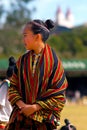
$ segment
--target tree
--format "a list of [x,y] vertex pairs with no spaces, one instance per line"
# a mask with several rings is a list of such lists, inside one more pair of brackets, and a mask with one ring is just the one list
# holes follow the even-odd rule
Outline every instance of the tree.
[[0,29],[2,25],[2,19],[1,21],[2,15],[3,15],[5,11],[3,5],[0,5]]
[[0,5],[0,20],[4,11],[3,6],[4,5]]
[[33,0],[15,0],[15,3],[11,2],[11,10],[9,11],[7,11],[7,15],[6,20],[5,27],[18,27],[16,28],[20,27],[19,28],[24,24],[25,24],[27,20],[28,22],[31,18],[31,13],[32,11],[27,7],[27,3],[28,5],[30,1],[31,2]]
[[68,32],[61,32],[63,33],[56,35],[58,34],[54,35],[48,39],[48,43],[55,49],[58,55],[60,55],[61,58],[68,58],[66,59],[75,58],[73,59],[78,58],[78,59],[81,58],[87,58],[87,53],[86,55],[87,51],[87,27],[82,26],[82,27],[75,28]]

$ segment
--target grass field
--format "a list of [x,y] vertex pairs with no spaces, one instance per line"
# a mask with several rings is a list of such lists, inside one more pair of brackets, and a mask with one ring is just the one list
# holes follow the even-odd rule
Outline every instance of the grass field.
[[77,104],[66,104],[61,114],[61,118],[60,122],[61,120],[61,125],[59,126],[66,125],[64,124],[64,120],[65,118],[69,119],[72,124],[76,126],[77,130],[87,130],[87,105]]

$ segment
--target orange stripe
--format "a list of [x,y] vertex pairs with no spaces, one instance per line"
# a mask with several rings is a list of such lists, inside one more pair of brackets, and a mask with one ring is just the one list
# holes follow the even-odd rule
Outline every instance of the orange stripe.
[[53,79],[52,82],[52,83],[56,81],[57,79],[58,81],[58,77],[60,69],[61,64],[58,60],[58,65]]
[[52,70],[53,64],[53,60],[51,48],[48,46],[48,50],[50,59],[50,65],[49,66],[50,70]]
[[43,79],[44,83],[42,85],[42,89],[45,89],[47,82],[47,80],[45,80],[47,75],[48,69],[48,59],[47,46],[46,46],[44,54],[44,75]]

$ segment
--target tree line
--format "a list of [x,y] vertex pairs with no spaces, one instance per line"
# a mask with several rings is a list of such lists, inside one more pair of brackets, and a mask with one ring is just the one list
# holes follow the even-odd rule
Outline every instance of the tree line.
[[54,48],[58,54],[58,56],[59,54],[61,58],[65,58],[65,59],[67,58],[68,59],[72,58],[77,59],[87,59],[87,26],[81,26],[74,28],[70,31],[67,32],[65,31],[59,34],[55,35],[53,35],[53,36],[49,38],[48,42],[53,48],[54,46]]
[[[10,4],[10,10],[5,10],[4,5],[0,5],[0,19],[2,18],[5,13],[6,13],[6,18],[5,22],[0,30],[0,58],[6,58],[12,55],[16,57],[17,57],[23,53],[24,53],[25,49],[23,45],[22,36],[22,29],[24,24],[28,21],[32,19],[32,17],[31,19],[32,13],[37,9],[33,8],[31,11],[27,6],[28,4],[34,0],[14,0],[15,2],[13,3],[12,1]],[[49,44],[54,48],[58,55],[62,58],[68,59],[71,58],[86,59],[87,57],[87,27],[85,26],[81,26],[74,28],[66,33],[66,31],[62,32],[59,34],[57,34],[50,36],[47,42]]]
[[[54,48],[58,55],[62,58],[67,58],[67,59],[71,58],[86,59],[87,57],[87,27],[79,27],[77,28],[70,30],[72,31],[67,32],[63,32],[60,34],[58,34],[50,36],[47,42],[49,44]],[[24,53],[25,50],[22,39],[22,35],[21,30],[16,29],[12,28],[13,29],[4,29],[0,30],[0,57],[7,57],[11,55],[13,55],[17,57],[21,54]]]

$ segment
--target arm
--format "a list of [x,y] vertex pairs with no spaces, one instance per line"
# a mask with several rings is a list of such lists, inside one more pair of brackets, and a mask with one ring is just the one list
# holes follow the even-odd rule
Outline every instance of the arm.
[[58,113],[57,115],[60,113],[64,106],[66,100],[65,93],[67,86],[68,85],[67,82],[64,71],[62,64],[60,60],[59,58],[57,63],[57,60],[56,60],[53,72],[51,75],[55,75],[51,77],[53,78],[49,78],[51,79],[50,81],[50,85],[49,85],[50,87],[46,90],[45,94],[43,94],[44,99],[47,99],[45,100],[41,100],[36,102],[40,105],[41,105],[43,109],[45,109],[53,111]]
[[60,94],[61,95],[55,96],[54,96],[44,101],[40,101],[36,102],[46,111],[49,111],[49,113],[53,113],[58,119],[60,119],[60,115],[63,108],[65,104],[65,96]]
[[42,109],[46,110],[44,111],[49,111],[49,113],[52,112],[59,120],[60,118],[60,114],[65,104],[65,96],[64,95],[60,95],[58,96],[52,97],[44,101],[40,101],[36,102],[37,103],[32,105],[26,104],[26,105],[20,100],[16,103],[21,110],[20,113],[23,113],[27,116],[29,116],[35,112],[40,111]]
[[50,83],[47,90],[44,92],[42,92],[42,97],[40,97],[40,101],[39,99],[36,103],[40,105],[42,107],[41,114],[39,110],[38,115],[42,115],[43,118],[43,115],[47,115],[44,117],[49,120],[52,119],[53,119],[52,121],[56,118],[58,121],[60,118],[61,111],[62,111],[65,104],[66,99],[65,94],[66,89],[68,84],[67,83],[66,76],[65,78],[64,70],[62,66],[61,62],[58,58],[58,62],[57,64],[57,59],[55,63],[54,69],[51,75],[52,75],[52,79],[51,76],[49,79],[51,79],[49,82]]
[[19,92],[20,92],[19,78],[18,75],[19,75],[18,72],[18,66],[20,66],[19,62],[20,64],[20,58],[16,64],[15,69],[14,67],[14,72],[11,78],[10,79],[10,87],[8,89],[8,94],[9,100],[12,106],[16,105],[16,102],[20,100],[22,101],[22,98]]

